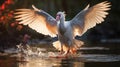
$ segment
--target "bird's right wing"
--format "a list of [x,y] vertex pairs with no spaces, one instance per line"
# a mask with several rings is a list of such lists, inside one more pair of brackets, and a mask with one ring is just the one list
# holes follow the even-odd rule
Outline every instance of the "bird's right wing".
[[56,20],[50,15],[46,12],[42,10],[37,9],[36,7],[32,5],[32,6],[34,9],[35,10],[29,9],[17,9],[15,13],[15,17],[17,21],[20,21],[19,24],[27,25],[31,28],[35,30],[40,33],[44,34],[45,35],[49,35],[53,37],[56,36],[57,32],[56,26],[57,26]]
[[97,25],[95,24],[98,24],[104,21],[104,19],[106,16],[107,14],[108,16],[108,12],[105,12],[111,9],[109,7],[111,6],[109,2],[105,1],[106,2],[102,2],[94,6],[89,8],[89,5],[83,10],[76,15],[71,21],[70,19],[70,22],[73,28],[74,34],[75,35],[80,35],[80,36],[84,33],[89,29],[95,26]]

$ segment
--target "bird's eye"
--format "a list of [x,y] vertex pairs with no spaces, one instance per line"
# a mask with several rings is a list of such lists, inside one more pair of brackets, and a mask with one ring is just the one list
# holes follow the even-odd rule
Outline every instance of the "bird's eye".
[[60,17],[62,15],[59,14],[55,15]]

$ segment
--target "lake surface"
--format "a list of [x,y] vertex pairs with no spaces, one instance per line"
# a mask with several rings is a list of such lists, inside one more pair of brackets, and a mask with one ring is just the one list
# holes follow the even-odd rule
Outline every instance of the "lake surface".
[[63,58],[52,58],[43,56],[41,57],[35,57],[37,56],[32,57],[28,57],[26,58],[30,60],[26,61],[20,61],[17,59],[22,59],[15,56],[12,55],[14,54],[5,55],[1,55],[0,58],[0,67],[120,67],[120,49],[119,51],[120,46],[118,49],[118,45],[114,46],[115,47],[111,46],[105,46],[101,45],[103,46],[94,46],[88,47],[90,46],[86,47],[83,47],[79,49],[77,55],[75,57]]

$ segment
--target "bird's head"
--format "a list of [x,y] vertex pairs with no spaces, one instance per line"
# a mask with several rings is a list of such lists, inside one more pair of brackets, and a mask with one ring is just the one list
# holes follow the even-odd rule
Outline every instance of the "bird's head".
[[58,21],[63,18],[65,18],[65,12],[58,12],[56,15],[56,21]]

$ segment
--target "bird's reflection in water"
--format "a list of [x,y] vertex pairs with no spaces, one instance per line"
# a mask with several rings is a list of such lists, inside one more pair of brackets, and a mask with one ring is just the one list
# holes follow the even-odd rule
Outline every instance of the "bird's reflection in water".
[[38,59],[32,59],[28,62],[22,62],[18,63],[18,67],[84,67],[84,63],[80,62],[73,62],[73,60],[71,59],[65,59],[65,58],[63,59],[59,58],[54,58],[44,59],[40,59],[36,58]]
[[61,66],[62,67],[84,67],[84,63],[82,62],[78,62],[73,59],[62,59],[61,64],[60,62]]

